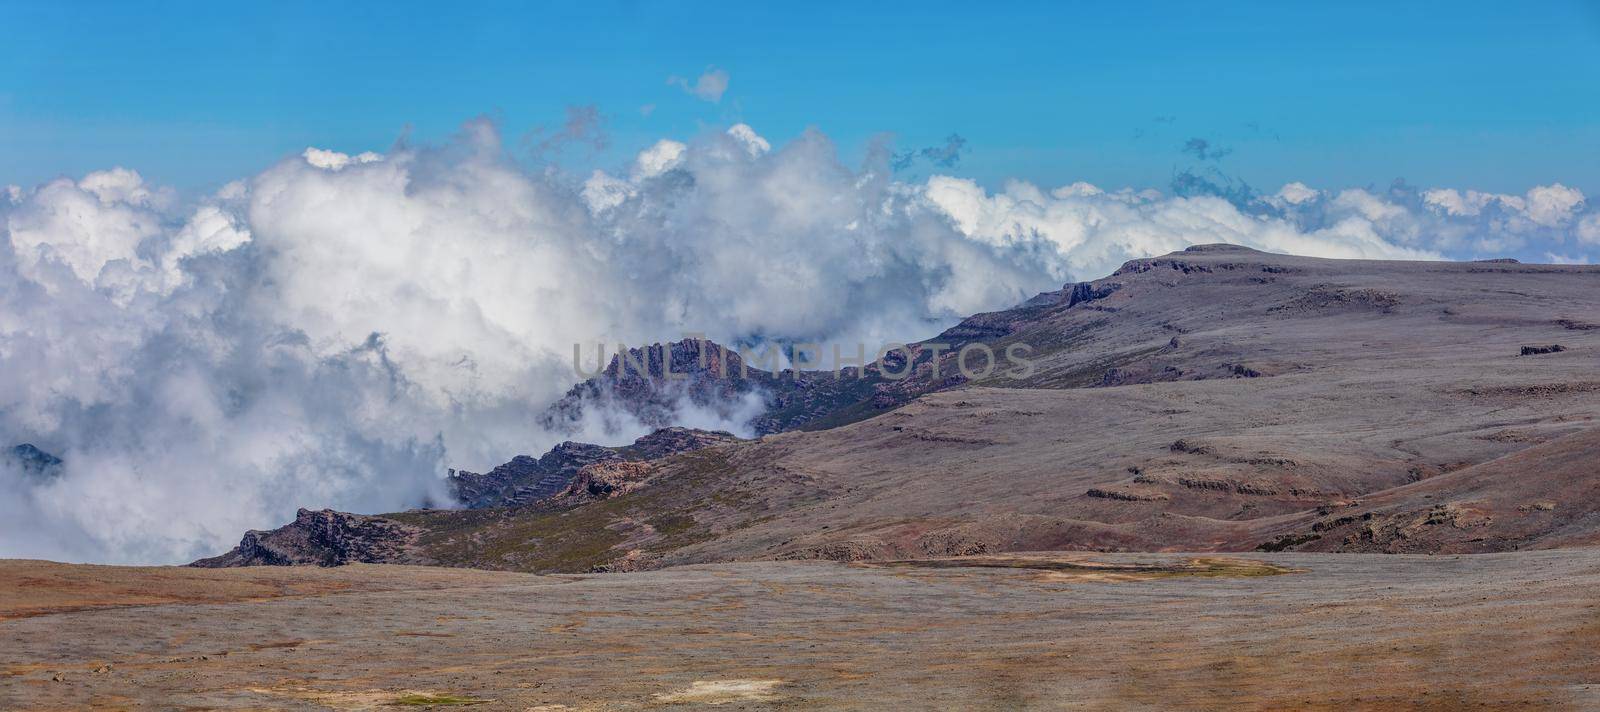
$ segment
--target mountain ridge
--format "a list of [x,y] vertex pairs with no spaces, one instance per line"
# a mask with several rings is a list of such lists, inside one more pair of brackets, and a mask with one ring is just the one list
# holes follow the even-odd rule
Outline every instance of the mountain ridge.
[[[535,571],[623,570],[728,560],[816,558],[843,560],[1061,549],[1239,551],[1257,549],[1371,550],[1333,523],[1344,509],[1374,518],[1404,515],[1405,551],[1493,550],[1587,540],[1588,516],[1600,500],[1583,496],[1552,511],[1496,493],[1490,516],[1507,526],[1471,546],[1429,528],[1470,521],[1454,509],[1434,517],[1409,498],[1375,509],[1414,483],[1466,481],[1465,473],[1537,445],[1587,431],[1600,411],[1592,367],[1600,332],[1585,315],[1600,313],[1600,267],[1304,258],[1230,247],[1201,247],[1128,262],[1111,275],[1036,296],[1013,308],[974,316],[913,348],[914,377],[873,383],[871,396],[841,400],[784,432],[662,459],[626,478],[626,492],[564,508],[409,512],[386,516],[422,531],[417,545],[442,564]],[[1027,376],[966,379],[920,345],[982,343],[994,351],[1026,344],[1037,369]],[[1527,516],[1528,527],[1511,527],[1513,513],[1561,511],[1561,516]],[[1565,466],[1560,483],[1599,476]],[[1562,350],[1523,357],[1521,347],[1558,345]],[[1487,475],[1476,487],[1509,488],[1514,484]]]

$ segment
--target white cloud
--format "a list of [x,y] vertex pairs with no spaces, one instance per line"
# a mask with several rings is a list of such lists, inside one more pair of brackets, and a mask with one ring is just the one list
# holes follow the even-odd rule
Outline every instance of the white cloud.
[[634,168],[634,176],[642,178],[654,177],[679,165],[687,149],[685,144],[667,139],[662,139],[639,153],[636,158]]
[[161,257],[162,278],[168,291],[187,277],[182,270],[182,261],[193,257],[230,251],[250,241],[250,233],[235,221],[234,217],[215,205],[203,205],[198,208],[174,235],[170,244]]
[[1487,204],[1500,198],[1498,196],[1469,190],[1464,193],[1455,189],[1434,189],[1423,192],[1424,201],[1429,205],[1451,216],[1477,216]]
[[740,123],[730,127],[726,133],[733,138],[754,158],[770,152],[772,144],[755,132],[753,128],[746,124]]
[[59,179],[46,184],[19,200],[20,205],[8,215],[7,226],[11,243],[27,275],[45,284],[53,284],[55,280],[48,275],[50,263],[66,265],[81,282],[94,283],[108,264],[120,262],[132,268],[144,263],[136,252],[142,242],[159,234],[161,229],[160,215],[152,209],[153,192],[146,188],[138,173],[122,169],[89,173],[81,181]]
[[1289,205],[1299,205],[1320,196],[1320,192],[1300,182],[1290,182],[1282,187],[1275,196]]
[[140,174],[135,171],[123,168],[115,168],[110,170],[94,172],[87,175],[77,184],[79,188],[94,195],[104,204],[122,203],[144,207],[157,207],[171,199],[169,191],[153,191],[144,182]]
[[676,76],[668,77],[667,84],[678,86],[686,92],[702,100],[714,103],[720,102],[729,85],[730,77],[726,70],[710,67],[691,84],[687,79]]
[[373,152],[365,152],[352,156],[343,153],[312,147],[308,147],[302,155],[306,162],[315,167],[334,171],[341,170],[349,165],[370,163],[382,160],[382,156]]
[[1541,227],[1552,228],[1561,226],[1570,221],[1585,204],[1585,196],[1580,190],[1555,183],[1547,186],[1536,186],[1522,196],[1450,189],[1433,189],[1422,192],[1424,203],[1435,210],[1451,216],[1479,216],[1492,207],[1498,208],[1507,218],[1502,228],[1514,232],[1523,232]]
[[613,177],[599,169],[593,171],[590,178],[585,181],[581,194],[592,213],[599,213],[622,204],[631,197],[637,194],[637,190],[633,183]]
[[1600,245],[1600,213],[1592,213],[1583,217],[1578,223],[1575,232],[1577,239],[1584,244],[1595,244]]
[[1526,202],[1526,213],[1534,223],[1546,227],[1554,227],[1564,224],[1572,219],[1575,210],[1585,203],[1585,195],[1580,191],[1557,183],[1549,186],[1538,186],[1528,191]]
[[1075,196],[1090,196],[1104,194],[1103,190],[1092,184],[1080,181],[1069,185],[1057,188],[1051,191],[1052,197],[1064,199]]
[[990,195],[971,180],[936,175],[928,180],[922,192],[931,205],[949,217],[963,234],[1005,248],[1045,240],[1052,249],[1038,254],[1051,274],[1059,279],[1088,278],[1107,273],[1127,259],[1174,251],[1196,243],[1225,242],[1272,251],[1331,257],[1397,258],[1404,259],[1436,258],[1438,253],[1399,245],[1382,235],[1405,210],[1360,191],[1343,194],[1335,206],[1351,214],[1326,228],[1306,233],[1289,222],[1247,215],[1225,200],[1212,197],[1179,198],[1122,192],[1113,194],[1083,188],[1084,183],[1045,194],[1033,185],[1014,181],[1002,192]]

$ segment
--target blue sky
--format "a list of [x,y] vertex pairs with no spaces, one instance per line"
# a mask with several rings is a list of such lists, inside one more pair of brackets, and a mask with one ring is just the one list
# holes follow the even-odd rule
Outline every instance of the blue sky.
[[[589,3],[556,6],[478,3],[264,3],[246,7],[207,3],[111,4],[0,1],[0,183],[29,184],[115,165],[135,168],[154,181],[199,191],[254,172],[311,144],[349,152],[386,149],[404,132],[423,142],[443,138],[473,115],[496,116],[515,149],[530,131],[561,124],[567,105],[596,105],[604,118],[610,147],[565,151],[562,164],[612,166],[659,137],[684,137],[742,120],[778,143],[814,125],[836,140],[847,157],[859,155],[872,136],[888,132],[901,150],[939,144],[952,132],[967,138],[969,151],[954,172],[993,185],[1012,176],[1051,186],[1081,179],[1107,186],[1161,187],[1193,160],[1178,149],[1193,136],[1233,150],[1217,164],[1222,171],[1270,190],[1291,179],[1333,188],[1392,181],[1514,192],[1553,181],[1600,193],[1600,4],[1577,2],[1495,3],[1191,3],[849,4]],[[719,102],[704,101],[667,82],[669,75],[694,79],[710,66],[727,72],[731,83]]]

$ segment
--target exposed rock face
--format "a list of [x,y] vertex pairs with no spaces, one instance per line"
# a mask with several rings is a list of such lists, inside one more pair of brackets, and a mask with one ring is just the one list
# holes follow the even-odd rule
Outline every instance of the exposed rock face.
[[300,508],[294,522],[271,531],[248,531],[238,546],[226,554],[193,562],[191,566],[206,568],[307,565],[335,566],[351,563],[425,563],[409,554],[420,534],[420,530],[383,517],[358,515],[327,510],[315,511]]
[[31,476],[42,478],[49,478],[58,473],[63,460],[43,451],[31,444],[25,443],[11,449],[0,456],[4,460]]
[[1090,488],[1085,493],[1087,497],[1133,502],[1158,502],[1170,499],[1169,495],[1159,492],[1146,492],[1123,489],[1101,488]]
[[1345,288],[1332,285],[1315,285],[1300,295],[1271,309],[1273,313],[1288,315],[1300,315],[1325,311],[1369,309],[1388,314],[1402,302],[1396,292],[1373,289],[1359,289]]
[[637,488],[656,470],[653,466],[645,462],[620,461],[596,463],[582,468],[565,490],[556,496],[555,500],[564,504],[615,497]]
[[518,455],[508,462],[496,467],[487,473],[478,473],[462,470],[449,470],[449,484],[458,501],[470,509],[494,506],[504,501],[507,494],[515,490],[518,484],[531,485],[543,478],[543,474],[538,468],[538,459],[525,455]]
[[623,459],[613,449],[595,445],[568,441],[560,444],[538,459],[522,455],[483,474],[464,471],[451,471],[450,482],[460,501],[470,508],[522,505],[546,498],[560,492],[582,467],[597,462]]
[[659,428],[672,425],[680,402],[714,410],[728,410],[745,394],[763,387],[772,380],[771,374],[746,367],[738,352],[707,340],[692,339],[665,345],[657,344],[613,355],[605,369],[598,375],[575,386],[545,413],[541,422],[547,429],[570,430],[581,418],[586,407],[618,408],[637,418],[647,426]]
[[679,427],[661,428],[638,439],[631,445],[618,450],[625,458],[648,461],[684,452],[688,452],[710,446],[736,442],[738,438],[724,431],[711,431]]
[[1068,298],[1067,306],[1071,307],[1078,304],[1102,299],[1120,289],[1121,285],[1117,283],[1105,283],[1098,285],[1092,282],[1082,282],[1073,285]]
[[638,439],[631,446],[609,447],[569,441],[560,444],[539,458],[522,455],[484,474],[451,470],[450,484],[463,504],[472,509],[525,505],[544,500],[563,492],[583,468],[599,463],[652,460],[713,445],[734,442],[739,439],[726,432],[674,427],[660,429]]

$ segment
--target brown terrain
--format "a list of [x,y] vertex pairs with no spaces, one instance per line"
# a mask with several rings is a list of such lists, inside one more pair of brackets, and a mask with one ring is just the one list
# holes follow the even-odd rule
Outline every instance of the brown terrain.
[[[1324,260],[1204,246],[1127,264],[1110,277],[1040,295],[1011,310],[976,316],[913,349],[910,379],[887,379],[905,360],[892,358],[846,377],[760,373],[721,384],[703,368],[738,362],[705,341],[640,352],[693,373],[685,389],[699,400],[758,390],[769,403],[756,440],[671,428],[616,449],[568,442],[540,458],[520,457],[489,473],[457,473],[451,481],[467,507],[370,515],[305,511],[279,530],[250,532],[236,549],[190,568],[121,569],[28,562],[0,563],[0,708],[350,708],[471,703],[494,709],[634,709],[673,706],[990,709],[1600,707],[1600,594],[1600,422],[1600,267]],[[613,365],[552,410],[552,424],[600,401],[659,418],[670,399]],[[1026,343],[1038,365],[1030,374],[965,378],[929,345],[982,343],[999,352]]]
[[1585,709],[1600,704],[1600,550],[1576,549],[1484,555],[1260,554],[1243,559],[1151,554],[1022,554],[999,558],[846,564],[831,562],[757,562],[692,566],[629,574],[548,575],[394,566],[127,569],[9,561],[0,572],[0,708],[24,710],[137,709],[397,709],[467,705],[482,710],[883,709]]

